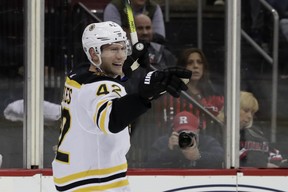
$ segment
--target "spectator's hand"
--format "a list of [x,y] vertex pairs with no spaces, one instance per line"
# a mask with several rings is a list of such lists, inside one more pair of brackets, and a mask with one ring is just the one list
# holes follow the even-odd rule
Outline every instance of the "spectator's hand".
[[132,54],[128,56],[124,63],[123,68],[123,72],[126,78],[130,78],[132,74],[133,71],[132,66],[134,62],[138,62],[139,63],[141,67],[147,68],[147,67],[149,64],[149,56],[146,44],[139,42],[138,42],[132,46]]
[[179,97],[182,90],[186,91],[188,88],[182,79],[190,79],[192,72],[188,70],[181,68],[176,67],[172,67],[170,68],[165,69],[162,71],[152,71],[146,74],[146,75],[142,81],[139,86],[139,93],[141,97],[149,101],[157,98],[166,92],[166,91],[175,97]]
[[187,159],[193,161],[198,160],[201,156],[199,151],[198,146],[196,139],[196,137],[193,137],[193,146],[186,148],[181,150],[183,154],[186,158]]
[[179,133],[174,131],[169,138],[168,144],[168,148],[171,150],[175,150],[173,149],[177,147],[178,149],[179,147]]

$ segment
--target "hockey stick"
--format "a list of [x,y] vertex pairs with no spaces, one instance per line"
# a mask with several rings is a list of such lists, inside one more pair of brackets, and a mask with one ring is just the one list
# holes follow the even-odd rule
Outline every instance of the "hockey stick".
[[[134,19],[133,11],[132,9],[130,0],[124,0],[127,16],[129,27],[130,33],[130,37],[132,45],[136,44],[138,42],[138,38],[136,29]],[[136,70],[140,65],[136,60],[131,66],[132,71]]]
[[134,19],[133,11],[132,9],[130,0],[125,0],[125,4],[127,15],[128,22],[129,26],[130,34],[131,41],[133,45],[138,42],[138,38],[136,29]]

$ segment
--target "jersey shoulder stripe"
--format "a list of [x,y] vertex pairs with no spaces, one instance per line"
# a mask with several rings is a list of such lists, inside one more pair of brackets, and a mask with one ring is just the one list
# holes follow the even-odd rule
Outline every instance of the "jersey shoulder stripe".
[[95,113],[94,118],[94,123],[98,125],[96,126],[99,127],[106,135],[107,133],[105,129],[105,124],[104,124],[105,122],[106,114],[104,115],[104,119],[103,119],[104,121],[100,121],[99,123],[99,121],[101,114],[103,117],[102,112],[106,109],[108,101],[107,100],[101,101],[100,101],[97,106],[97,109],[99,109],[97,113],[97,117]]
[[77,81],[70,79],[68,76],[66,79],[66,84],[72,87],[78,88],[78,89],[81,87],[81,83],[80,85]]
[[99,110],[97,118],[98,126],[104,133],[107,133],[105,129],[106,126],[107,128],[107,125],[105,124],[107,116],[107,114],[109,114],[108,110],[110,110],[112,103],[111,101],[107,102],[106,101],[105,105],[101,106],[101,108]]

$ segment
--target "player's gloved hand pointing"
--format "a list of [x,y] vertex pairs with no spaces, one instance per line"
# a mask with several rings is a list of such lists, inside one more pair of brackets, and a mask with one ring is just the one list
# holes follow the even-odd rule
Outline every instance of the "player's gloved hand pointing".
[[152,71],[146,74],[146,75],[142,81],[139,85],[139,93],[141,97],[149,101],[157,98],[166,92],[166,91],[175,97],[179,97],[182,90],[186,91],[188,88],[184,82],[183,83],[183,79],[188,80],[191,78],[192,72],[189,70],[182,68],[175,67],[171,67],[160,71]]

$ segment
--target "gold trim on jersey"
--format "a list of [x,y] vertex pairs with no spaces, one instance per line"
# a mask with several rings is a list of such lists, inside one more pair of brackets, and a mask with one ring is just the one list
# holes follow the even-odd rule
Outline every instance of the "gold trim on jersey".
[[94,191],[94,192],[107,190],[108,189],[117,188],[125,186],[127,186],[129,183],[127,179],[126,179],[124,180],[123,180],[112,183],[106,185],[92,186],[87,187],[76,190],[73,190],[73,192],[90,192]]
[[100,113],[100,117],[99,122],[100,122],[99,127],[106,135],[107,133],[105,129],[105,122],[107,113],[107,109],[111,106],[112,102],[110,100],[107,104],[107,105]]
[[102,169],[89,170],[77,173],[72,174],[61,178],[58,178],[54,177],[54,182],[57,184],[62,185],[65,183],[73,181],[78,181],[76,180],[82,179],[87,177],[96,176],[106,175],[115,173],[120,171],[124,171],[126,172],[128,167],[126,163],[120,165],[108,168]]
[[[96,111],[93,117],[93,119],[94,123],[98,126],[99,119],[97,118],[98,116],[96,115],[100,114],[101,115],[101,111],[97,110]],[[107,99],[102,101],[101,101],[97,104],[96,109],[101,109],[101,106],[107,102],[108,101]],[[106,135],[107,133],[105,129],[105,126],[101,126],[101,121],[100,121],[99,129],[100,128]],[[105,117],[104,119],[104,124],[105,122]],[[101,120],[101,116],[100,118],[100,119]],[[106,115],[105,116],[106,118]]]
[[81,83],[80,85],[77,81],[73,80],[72,80],[68,77],[66,77],[66,84],[70,85],[71,86],[79,89],[81,87]]

